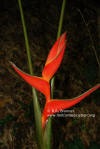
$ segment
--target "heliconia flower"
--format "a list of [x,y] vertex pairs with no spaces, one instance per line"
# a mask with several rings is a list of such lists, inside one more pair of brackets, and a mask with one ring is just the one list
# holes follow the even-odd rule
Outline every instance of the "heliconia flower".
[[46,102],[44,110],[42,116],[42,128],[44,128],[47,120],[50,115],[51,117],[51,115],[61,111],[65,109],[69,108],[78,103],[87,96],[100,87],[100,84],[98,84],[86,92],[77,97],[74,98],[69,100],[70,99],[64,100],[62,100],[52,99]]
[[98,88],[100,87],[100,84],[98,84],[86,92],[77,97],[74,98],[69,100],[65,100],[51,99],[50,84],[49,82],[50,80],[53,76],[59,67],[61,63],[64,53],[66,45],[66,39],[65,41],[66,35],[66,31],[65,33],[61,35],[57,41],[55,43],[50,51],[50,52],[46,61],[44,68],[42,72],[42,77],[32,76],[20,70],[16,65],[11,62],[10,63],[17,73],[27,82],[32,86],[34,87],[45,95],[46,99],[46,103],[43,111],[42,118],[42,127],[44,130],[46,122],[49,116],[56,113],[68,108],[71,107],[79,102]]
[[46,100],[50,100],[50,86],[49,82],[52,77],[57,70],[60,65],[61,61],[62,60],[66,45],[66,40],[65,42],[66,35],[66,31],[64,34],[60,36],[58,40],[56,41],[54,45],[50,51],[50,52],[47,59],[46,63],[42,72],[42,77],[32,76],[26,73],[19,69],[16,65],[11,62],[10,63],[20,76],[27,82],[32,86],[34,87],[41,92],[46,96]]
[[63,35],[62,33],[62,37],[61,35],[60,37],[56,42],[52,48],[48,56],[47,60],[45,64],[45,66],[42,72],[42,75],[44,79],[48,81],[52,78],[54,74],[57,70],[61,63],[65,49],[66,45],[66,40],[65,42],[66,35],[66,31]]

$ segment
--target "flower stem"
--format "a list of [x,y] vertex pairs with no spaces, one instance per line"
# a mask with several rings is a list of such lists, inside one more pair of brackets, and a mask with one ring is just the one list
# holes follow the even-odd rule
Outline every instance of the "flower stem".
[[[47,140],[46,144],[47,143],[46,149],[50,149],[51,147],[51,127],[52,121],[52,117],[49,117],[48,122],[46,128],[47,126],[47,128],[44,133],[45,133],[44,136],[45,139],[45,136],[48,136],[46,142]],[[64,15],[65,8],[66,4],[66,0],[63,0],[62,5],[60,17],[59,22],[58,31],[57,36],[57,40],[60,36],[62,27]],[[51,81],[51,97],[53,100],[54,83],[54,76]]]
[[[34,114],[36,126],[37,137],[38,141],[39,148],[43,149],[42,148],[42,135],[41,120],[41,112],[40,107],[37,96],[36,90],[32,87],[32,94],[33,100]],[[30,50],[28,37],[26,28],[25,21],[24,17],[23,10],[21,2],[21,0],[18,0],[18,3],[20,12],[21,18],[23,29],[25,41],[26,48],[28,60],[29,70],[31,75],[33,75],[33,70],[31,56]]]
[[[66,0],[63,0],[62,5],[60,17],[59,22],[58,30],[57,35],[57,40],[60,36],[62,27],[64,15],[65,8],[66,4]],[[53,96],[54,86],[54,76],[51,81],[51,96],[53,100]]]
[[61,11],[59,22],[58,30],[57,35],[57,40],[60,36],[62,27],[64,15],[66,3],[66,0],[63,0]]

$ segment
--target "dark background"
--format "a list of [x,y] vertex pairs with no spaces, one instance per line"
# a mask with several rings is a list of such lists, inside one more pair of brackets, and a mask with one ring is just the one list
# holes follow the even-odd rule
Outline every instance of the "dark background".
[[[27,63],[27,57],[26,53],[24,37],[17,0],[4,0],[0,2],[0,149],[33,149],[37,148],[36,141],[35,129],[33,111],[31,91],[31,87],[22,79],[16,73],[9,64],[9,61],[13,61],[16,65],[24,71],[28,73],[29,71]],[[98,61],[100,61],[100,49],[99,51],[100,43],[100,2],[95,0],[66,0],[66,6],[62,30],[62,33],[67,31],[67,37],[68,41],[66,49],[63,60],[61,66],[57,72],[55,82],[54,98],[65,99],[74,97],[82,93],[95,85],[95,84],[100,83],[100,67]],[[96,91],[84,100],[75,106],[71,108],[75,113],[82,114],[95,114],[95,118],[61,118],[57,117],[53,118],[52,131],[52,148],[61,149],[96,149],[100,148],[100,132],[99,134],[100,126],[100,89]],[[56,40],[57,33],[62,2],[62,0],[50,0],[46,1],[42,0],[22,0],[23,9],[27,28],[34,72],[34,74],[40,76],[46,60],[49,51]],[[43,95],[38,91],[39,101],[41,105],[41,109],[42,111],[45,103],[45,99]],[[97,58],[95,52],[96,50]]]

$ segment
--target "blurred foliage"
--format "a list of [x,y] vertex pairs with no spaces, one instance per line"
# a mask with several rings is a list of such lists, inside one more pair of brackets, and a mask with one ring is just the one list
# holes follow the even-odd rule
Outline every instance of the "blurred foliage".
[[[85,149],[87,148],[85,146],[79,138],[75,137],[73,141],[69,141],[64,143],[64,149]],[[98,144],[94,142],[95,143],[91,143],[91,144],[87,149],[100,149],[100,144]]]
[[67,149],[85,149],[85,147],[81,140],[79,138],[75,137],[73,141],[69,141],[64,143],[64,149],[66,149],[67,146]]
[[0,118],[0,126],[3,126],[11,121],[16,121],[16,117],[15,117],[10,114],[9,114],[4,118]]
[[86,59],[86,64],[83,71],[83,75],[86,77],[86,81],[87,79],[90,84],[91,84],[95,81],[97,77],[97,73],[96,73],[98,69],[97,61],[96,61],[95,57],[91,55],[92,56],[88,56]]
[[[9,65],[7,61],[12,61],[26,72],[28,72],[27,62],[27,58],[25,50],[25,45],[22,27],[20,19],[18,6],[16,1],[10,0],[11,2],[4,0],[1,4],[0,21],[1,24],[0,37],[0,94],[0,149],[11,148],[10,144],[14,144],[14,149],[19,149],[17,148],[26,149],[37,149],[34,145],[35,143],[33,136],[35,137],[34,133],[35,127],[33,119],[33,108],[31,99],[31,90],[30,86],[23,81],[12,69]],[[55,87],[55,98],[71,98],[77,96],[97,83],[100,82],[100,77],[98,74],[98,67],[97,63],[92,47],[89,35],[88,36],[87,28],[84,23],[79,13],[73,8],[78,7],[82,12],[90,30],[97,52],[99,54],[98,41],[97,16],[96,12],[92,9],[91,5],[93,0],[89,3],[90,7],[86,7],[83,3],[85,1],[75,0],[71,0],[67,5],[62,32],[68,31],[68,41],[67,48],[65,52],[63,61],[60,68],[56,74]],[[54,42],[55,42],[58,25],[58,22],[60,14],[62,0],[57,1],[51,0],[52,1],[23,0],[23,5],[25,14],[25,18],[28,29],[32,59],[35,74],[40,76],[48,53]],[[64,118],[60,119],[54,118],[52,123],[56,122],[53,126],[54,133],[52,136],[52,140],[53,148],[60,149],[60,145],[63,146],[63,149],[83,149],[87,146],[90,146],[89,149],[96,149],[100,148],[99,142],[100,138],[99,130],[100,130],[99,114],[100,112],[100,89],[99,89],[82,102],[74,107],[77,114],[78,113],[94,113],[96,116],[96,118]],[[45,102],[44,96],[38,93],[39,97],[39,101],[42,107],[44,106]],[[9,136],[12,136],[13,140],[9,140]],[[4,3],[3,5],[5,9],[2,8],[2,3]],[[9,4],[13,1],[11,5]],[[80,138],[76,138],[80,136]]]
[[98,90],[97,90],[95,95],[94,93],[94,100],[95,104],[100,105],[100,90]]
[[93,143],[91,143],[90,147],[87,149],[100,149],[100,144],[98,144],[95,142]]

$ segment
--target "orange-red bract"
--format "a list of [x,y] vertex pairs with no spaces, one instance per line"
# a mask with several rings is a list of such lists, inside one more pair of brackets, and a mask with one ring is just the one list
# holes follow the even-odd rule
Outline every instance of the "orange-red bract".
[[32,76],[26,73],[19,69],[16,65],[11,62],[10,62],[13,67],[18,74],[27,82],[32,86],[34,87],[41,92],[46,96],[46,100],[50,100],[50,86],[49,81],[54,74],[58,68],[60,64],[63,57],[64,51],[65,51],[66,43],[65,39],[66,37],[66,31],[64,34],[60,36],[58,40],[56,41],[49,54],[45,65],[42,73],[42,77]]
[[51,99],[50,101],[46,102],[46,103],[42,116],[42,126],[44,129],[46,121],[49,116],[56,113],[57,112],[58,112],[73,106],[74,105],[78,103],[87,96],[92,93],[92,92],[100,87],[100,84],[98,84],[86,92],[75,98],[68,100],[63,100]]
[[51,99],[50,98],[50,86],[48,82],[46,81],[41,77],[32,76],[22,71],[11,62],[10,62],[13,67],[18,74],[27,82],[32,86],[34,87],[45,95],[47,100]]
[[52,78],[55,72],[56,72],[60,65],[62,60],[63,56],[66,46],[66,39],[65,41],[66,35],[66,31],[65,33],[60,36],[60,37],[56,42],[52,48],[49,54],[44,68],[42,72],[42,74],[43,78],[47,80],[48,81]]
[[75,98],[69,100],[65,100],[51,99],[50,86],[49,82],[50,80],[53,76],[59,67],[61,63],[64,53],[66,47],[66,43],[67,41],[65,40],[66,36],[66,31],[65,33],[61,35],[57,41],[55,43],[51,49],[45,64],[44,68],[42,72],[42,77],[32,76],[22,71],[11,62],[10,62],[12,66],[19,75],[27,82],[32,86],[34,87],[45,95],[46,99],[46,102],[42,116],[42,127],[44,130],[46,122],[49,116],[55,113],[65,109],[71,107],[79,102],[94,91],[95,90],[100,87],[100,84],[98,84],[86,92]]

